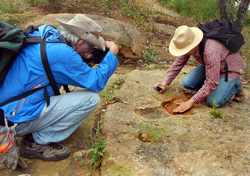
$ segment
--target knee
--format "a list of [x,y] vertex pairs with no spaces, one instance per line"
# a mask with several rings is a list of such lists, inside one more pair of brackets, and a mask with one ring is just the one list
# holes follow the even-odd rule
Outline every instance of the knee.
[[79,116],[81,120],[87,117],[89,113],[90,113],[95,110],[100,101],[100,96],[96,93],[88,92],[87,95],[83,96],[82,101],[80,103],[80,107],[79,105],[77,110],[79,114],[82,114]]
[[79,96],[77,98],[78,101],[74,102],[77,103],[77,106],[76,106],[78,110],[82,110],[84,111],[88,109],[88,110],[92,110],[98,105],[100,101],[100,97],[99,94],[98,94],[94,92],[83,92],[79,93],[75,96]]
[[100,97],[98,93],[90,93],[90,96],[89,100],[91,104],[91,106],[96,107],[100,102]]
[[212,96],[209,96],[207,99],[207,104],[209,107],[213,107],[218,108],[222,107],[225,103],[223,100],[223,99],[216,97],[216,98]]
[[189,76],[185,77],[184,77],[182,81],[182,86],[186,89],[193,89],[193,87],[190,83],[190,81],[188,77]]

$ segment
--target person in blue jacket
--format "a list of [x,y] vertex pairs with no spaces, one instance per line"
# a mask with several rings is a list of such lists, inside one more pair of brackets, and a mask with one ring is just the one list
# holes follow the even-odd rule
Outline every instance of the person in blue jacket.
[[[84,91],[73,92],[55,97],[42,64],[40,53],[40,44],[30,44],[24,47],[17,56],[12,66],[7,74],[4,82],[0,87],[0,102],[26,91],[45,86],[50,98],[50,104],[46,104],[43,88],[24,98],[10,103],[1,107],[8,121],[17,124],[16,129],[17,135],[24,136],[20,149],[20,152],[23,157],[47,160],[59,160],[67,158],[70,153],[69,149],[60,143],[67,138],[80,126],[81,122],[93,111],[100,100],[98,93],[104,88],[108,80],[117,68],[118,64],[117,54],[119,50],[118,46],[112,41],[105,41],[100,35],[102,28],[92,20],[84,15],[76,15],[67,21],[60,21],[61,25],[60,31],[51,26],[45,25],[40,26],[37,31],[30,33],[30,36],[40,36],[46,40],[46,51],[50,67],[55,80],[59,87],[62,85],[71,85],[85,88]],[[96,67],[89,66],[86,61],[92,58],[92,53],[93,49],[99,49],[103,50],[106,48],[110,50]],[[58,42],[63,37],[67,42]]]

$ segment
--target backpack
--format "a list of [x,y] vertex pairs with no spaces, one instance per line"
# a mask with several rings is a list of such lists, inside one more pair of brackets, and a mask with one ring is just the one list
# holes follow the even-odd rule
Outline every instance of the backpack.
[[[204,51],[207,38],[208,39],[212,39],[216,40],[225,46],[230,52],[230,53],[234,53],[238,52],[243,44],[245,43],[243,35],[241,34],[241,30],[240,25],[234,22],[231,22],[227,20],[219,20],[217,19],[203,24],[199,24],[198,26],[203,32],[204,36],[202,41],[200,45],[199,46],[199,50],[202,60],[204,60]],[[228,67],[227,62],[225,65],[226,77],[225,79],[228,80]]]

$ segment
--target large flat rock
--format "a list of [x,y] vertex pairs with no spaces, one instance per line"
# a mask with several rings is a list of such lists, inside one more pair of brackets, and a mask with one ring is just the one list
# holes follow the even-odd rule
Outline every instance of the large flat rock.
[[[128,59],[137,59],[141,57],[145,42],[145,37],[138,31],[136,27],[130,24],[121,21],[106,17],[98,15],[94,15],[86,14],[86,15],[94,20],[103,27],[104,31],[103,30],[103,35],[106,40],[113,40],[118,43],[121,47],[121,49],[120,54],[124,57]],[[26,26],[31,25],[48,24],[52,24],[56,26],[58,25],[57,18],[61,18],[61,17],[70,19],[76,14],[65,13],[61,13],[63,14],[50,14],[43,17],[36,18],[32,21],[27,24],[26,25]]]
[[103,130],[107,138],[108,145],[102,166],[102,176],[116,176],[120,175],[125,176],[245,176],[250,175],[250,133],[249,129],[250,121],[248,108],[250,104],[248,93],[245,102],[241,103],[232,102],[221,110],[223,118],[219,119],[213,118],[209,113],[211,109],[203,105],[198,106],[189,113],[184,115],[172,115],[168,113],[161,107],[161,103],[169,98],[178,96],[183,94],[179,84],[179,79],[175,82],[165,95],[158,95],[152,88],[153,85],[164,77],[165,70],[143,71],[135,70],[123,76],[125,82],[120,89],[115,91],[115,96],[119,97],[122,101],[108,106],[107,111],[104,116],[104,125]]

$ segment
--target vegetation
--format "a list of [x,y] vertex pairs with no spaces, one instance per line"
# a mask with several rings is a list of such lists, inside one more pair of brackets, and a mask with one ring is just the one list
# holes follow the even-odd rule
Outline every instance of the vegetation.
[[99,167],[102,161],[103,156],[104,156],[106,145],[107,145],[105,140],[103,139],[98,139],[92,146],[90,150],[90,154],[91,166],[95,169]]
[[21,12],[19,10],[19,8],[15,8],[19,5],[22,5],[18,2],[20,1],[14,1],[11,3],[7,0],[2,0],[0,4],[0,14],[9,13],[17,13]]
[[1,0],[0,7],[0,20],[2,20],[10,23],[19,25],[31,18],[34,17],[34,13],[31,12],[31,10],[26,10],[30,8],[29,4],[25,3],[24,4],[24,0],[14,0],[10,2],[9,0]]
[[107,15],[111,15],[111,11],[107,9],[111,9],[113,4],[113,1],[111,0],[100,0],[100,3],[102,7],[104,7],[105,10],[106,8],[106,13]]
[[112,101],[114,97],[113,96],[113,90],[109,89],[110,88],[106,88],[100,93],[102,94],[100,94],[103,99],[103,100],[105,103],[106,104],[107,104]]
[[246,19],[245,24],[246,26],[250,26],[250,12],[249,12]]
[[184,16],[188,16],[193,17],[197,20],[200,21],[205,21],[212,18],[216,18],[217,17],[219,13],[217,5],[217,0],[160,0],[161,3],[168,6],[169,7],[173,8],[179,13]]
[[49,0],[28,0],[28,4],[32,5],[30,6],[35,6],[48,5],[49,4]]
[[143,57],[145,62],[148,63],[155,63],[157,61],[158,57],[158,53],[152,48],[148,48],[144,50],[143,53]]
[[[243,19],[239,19],[241,21],[245,19],[242,17],[245,13],[244,11],[240,11],[238,12],[239,5],[242,0],[238,0],[238,3],[236,4],[237,1],[233,0],[226,0],[228,1],[220,0],[169,0],[159,0],[162,4],[175,9],[177,12],[184,16],[189,16],[194,18],[199,21],[205,21],[219,17],[229,19],[233,21],[237,20],[238,18],[243,18]],[[246,19],[246,23],[249,23],[250,17],[248,12]],[[247,3],[245,1],[245,7]]]
[[233,22],[237,22],[241,27],[242,28],[247,17],[248,13],[248,9],[250,2],[249,0],[219,0],[218,2],[218,6],[220,10],[220,18],[223,19],[228,20]]
[[214,103],[210,112],[209,112],[212,117],[216,119],[223,119],[223,112],[219,110],[218,109]]
[[101,97],[103,97],[105,104],[109,104],[114,98],[113,94],[114,90],[120,89],[123,84],[125,81],[125,80],[121,78],[117,78],[117,79],[101,92]]
[[134,4],[130,3],[129,4],[129,0],[119,0],[119,2],[122,14],[131,18],[139,25],[143,25],[145,22],[147,18],[147,12],[146,14],[144,10],[144,12],[138,8],[132,5]]

